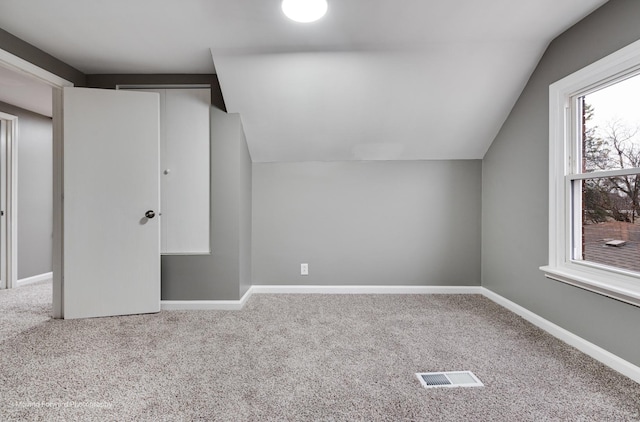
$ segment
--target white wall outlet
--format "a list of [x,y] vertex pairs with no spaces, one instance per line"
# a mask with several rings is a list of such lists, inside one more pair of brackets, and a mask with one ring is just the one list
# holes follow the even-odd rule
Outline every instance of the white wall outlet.
[[301,275],[308,275],[309,273],[309,268],[307,263],[302,263],[300,267],[300,271]]

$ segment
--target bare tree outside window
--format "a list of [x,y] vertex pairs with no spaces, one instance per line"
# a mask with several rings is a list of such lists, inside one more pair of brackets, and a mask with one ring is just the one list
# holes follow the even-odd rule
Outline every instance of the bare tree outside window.
[[638,102],[640,95],[640,76],[635,76],[623,81],[579,98],[581,112],[582,158],[581,173],[592,173],[611,170],[630,170],[629,174],[622,174],[617,176],[585,178],[576,182],[581,184],[582,198],[582,255],[581,259],[622,269],[640,272],[640,177],[633,172],[640,167],[640,106]]

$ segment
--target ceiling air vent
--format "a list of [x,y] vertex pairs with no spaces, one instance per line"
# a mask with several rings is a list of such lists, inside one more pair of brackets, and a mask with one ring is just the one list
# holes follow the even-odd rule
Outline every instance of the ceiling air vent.
[[470,371],[453,371],[449,372],[443,372],[415,373],[422,385],[426,388],[449,387],[481,387],[485,385]]

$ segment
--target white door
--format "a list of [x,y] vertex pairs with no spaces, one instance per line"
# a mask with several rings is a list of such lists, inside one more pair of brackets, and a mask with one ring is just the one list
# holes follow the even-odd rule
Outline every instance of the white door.
[[160,228],[158,212],[159,206],[159,99],[157,94],[80,88],[63,88],[64,169],[63,194],[64,235],[63,258],[63,318],[77,318],[158,312],[160,308]]

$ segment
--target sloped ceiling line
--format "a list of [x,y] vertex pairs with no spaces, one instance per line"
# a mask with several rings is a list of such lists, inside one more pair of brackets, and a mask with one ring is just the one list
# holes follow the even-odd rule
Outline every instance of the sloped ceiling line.
[[[280,11],[280,0],[152,0],[93,2],[70,0],[3,0],[1,8],[0,27],[87,74],[179,74],[218,73],[228,112],[240,112],[253,160],[257,162],[298,161],[482,159],[549,42],[566,29],[606,2],[606,0],[405,0],[401,2],[385,0],[329,0],[329,13],[314,24],[300,24],[287,20]],[[210,48],[216,61],[212,64]]]

